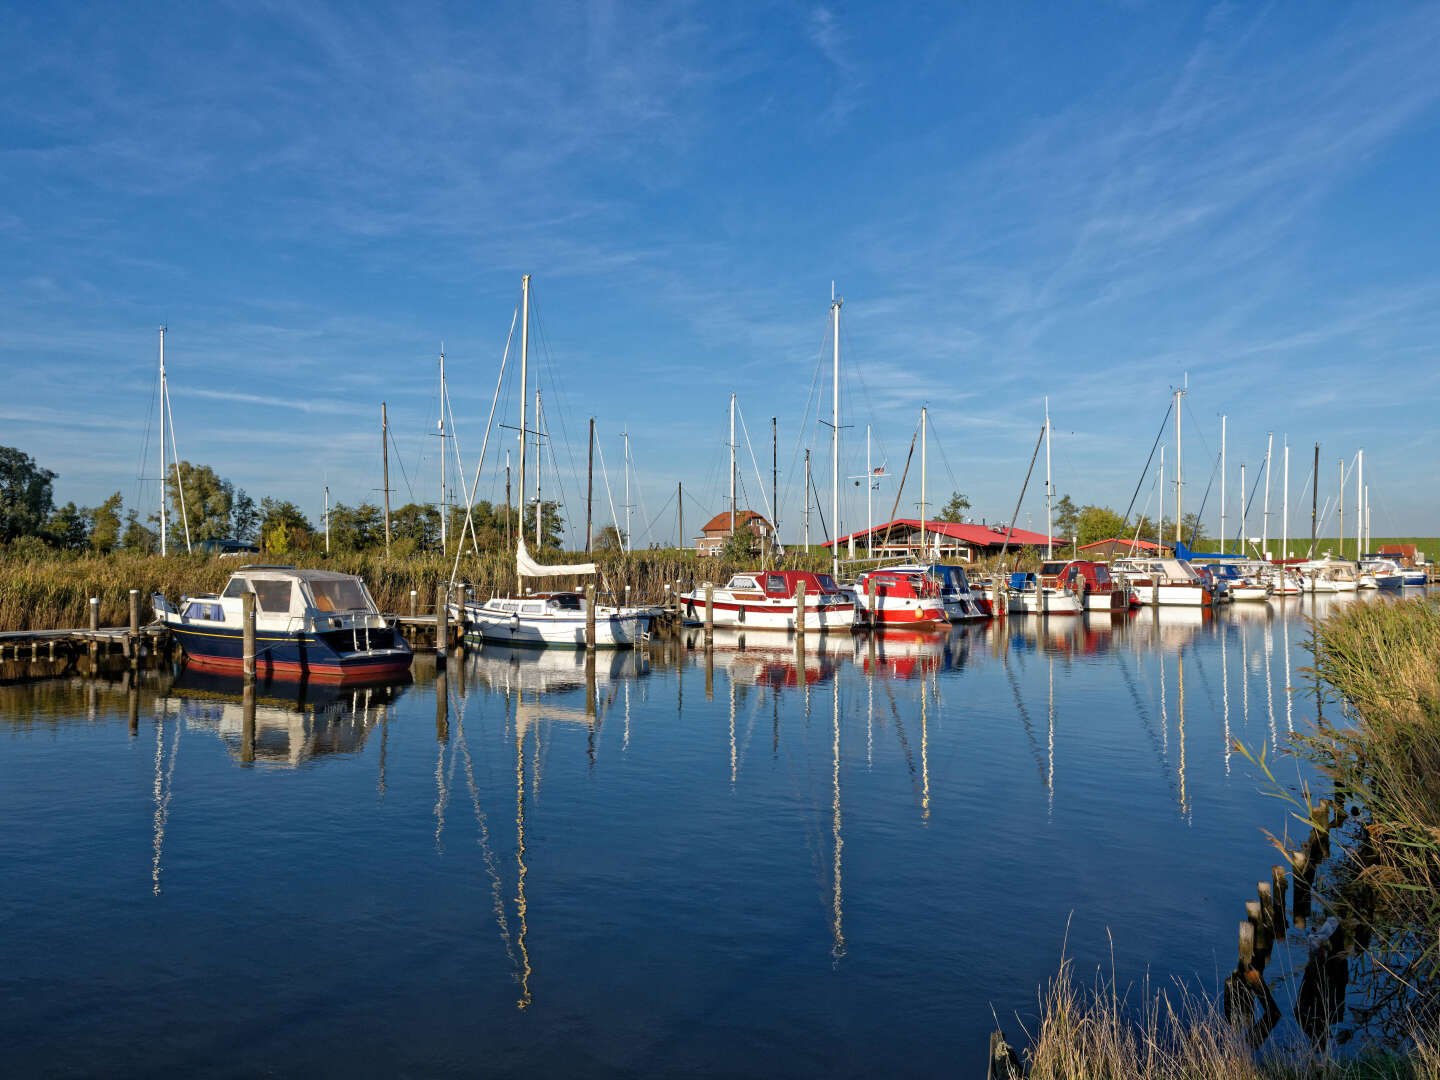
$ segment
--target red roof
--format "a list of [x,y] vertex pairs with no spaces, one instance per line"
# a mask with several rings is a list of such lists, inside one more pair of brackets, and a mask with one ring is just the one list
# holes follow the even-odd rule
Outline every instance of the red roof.
[[[967,523],[957,523],[928,520],[924,524],[927,535],[938,534],[979,547],[999,547],[1005,544],[1008,535],[1010,547],[1031,546],[1041,546],[1047,544],[1047,536],[1019,528],[1005,528]],[[881,540],[889,528],[920,530],[921,520],[901,518],[888,523],[878,525],[868,532]],[[868,530],[860,530],[852,534],[858,541],[866,536]],[[851,536],[840,537],[840,543],[847,543]],[[898,536],[891,536],[892,541],[902,539]],[[1053,543],[1065,543],[1058,539]],[[828,542],[822,546],[828,547]]]
[[[727,532],[730,527],[730,511],[725,511],[715,516],[702,527],[701,533],[720,532]],[[761,514],[749,509],[735,512],[735,521],[737,528],[742,527],[753,521],[758,521],[768,526],[769,522]]]
[[1134,540],[1119,538],[1111,538],[1093,542],[1085,545],[1080,545],[1079,550],[1087,550],[1108,545],[1113,545],[1146,551],[1158,551],[1165,550],[1153,542],[1141,539]]

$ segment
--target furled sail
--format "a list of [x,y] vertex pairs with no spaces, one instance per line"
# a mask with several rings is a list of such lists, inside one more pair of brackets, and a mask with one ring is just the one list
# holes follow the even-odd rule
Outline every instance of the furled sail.
[[592,562],[579,564],[557,565],[545,565],[537,563],[530,555],[522,537],[518,543],[516,558],[518,574],[523,577],[569,576],[578,575],[592,575],[597,573],[596,565]]

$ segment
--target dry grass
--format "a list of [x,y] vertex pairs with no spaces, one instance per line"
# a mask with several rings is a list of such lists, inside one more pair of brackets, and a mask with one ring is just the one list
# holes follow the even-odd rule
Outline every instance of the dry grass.
[[[438,587],[450,578],[454,560],[437,554],[387,557],[380,553],[300,554],[272,559],[262,556],[239,559],[183,555],[164,558],[155,555],[40,552],[25,548],[0,552],[0,630],[48,629],[85,626],[88,616],[88,598],[99,596],[101,625],[124,625],[128,619],[128,590],[138,588],[142,599],[142,620],[150,619],[150,594],[160,591],[173,601],[183,594],[196,595],[220,590],[234,569],[246,562],[289,562],[361,575],[383,611],[408,612],[410,590],[416,589],[421,610],[432,609]],[[754,569],[759,560],[738,564],[719,559],[698,559],[692,551],[659,551],[599,555],[601,591],[622,598],[626,584],[633,602],[662,601],[666,583],[724,579],[739,569]],[[476,586],[479,598],[514,587],[513,555],[490,552],[461,559],[459,579]],[[782,565],[812,569],[828,568],[828,555],[791,555]],[[547,556],[545,561],[580,561],[582,555]],[[556,578],[557,587],[575,583]]]

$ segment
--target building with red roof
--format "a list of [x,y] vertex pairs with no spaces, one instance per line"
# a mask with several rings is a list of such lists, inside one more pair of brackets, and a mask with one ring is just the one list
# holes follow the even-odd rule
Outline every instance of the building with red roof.
[[1164,557],[1169,555],[1170,549],[1146,540],[1138,539],[1110,538],[1079,546],[1079,551],[1084,552],[1091,558],[1099,557],[1112,558],[1118,556],[1154,555]]
[[[841,537],[839,543],[848,546],[853,538],[855,548],[863,548],[880,557],[958,559],[969,561],[987,555],[997,554],[1008,545],[1010,551],[1025,547],[1046,547],[1046,535],[1015,527],[928,520],[924,522],[924,543],[922,548],[920,519],[901,518]],[[1057,546],[1066,543],[1057,537],[1054,542]]]
[[[702,528],[700,536],[696,538],[696,554],[703,556],[714,556],[720,554],[731,534],[731,516],[729,511],[725,511],[711,518]],[[750,532],[762,548],[773,541],[773,526],[769,521],[755,511],[747,509],[735,512],[734,525],[736,532]]]

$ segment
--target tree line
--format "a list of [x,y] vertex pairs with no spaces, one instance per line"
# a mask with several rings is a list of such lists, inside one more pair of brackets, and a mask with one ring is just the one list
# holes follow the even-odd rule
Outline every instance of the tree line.
[[[137,508],[126,508],[118,491],[94,507],[77,506],[73,501],[57,506],[52,493],[57,474],[38,465],[29,455],[14,447],[0,447],[0,544],[22,543],[64,550],[156,552],[160,549],[158,508],[143,517]],[[326,522],[311,522],[294,502],[264,496],[258,501],[208,466],[182,461],[168,469],[166,537],[170,551],[185,551],[187,527],[191,543],[226,540],[252,543],[275,555],[326,550]],[[329,511],[329,548],[336,551],[359,551],[385,548],[385,515],[382,507],[366,501],[356,505],[334,504]],[[395,555],[441,550],[441,509],[434,505],[410,502],[390,511],[390,548]],[[473,537],[466,535],[466,549],[493,550],[512,545],[519,529],[519,509],[481,501],[472,508]],[[541,510],[542,549],[562,546],[564,521],[557,502],[545,501]],[[445,523],[447,546],[452,552],[465,527],[465,508],[449,506]],[[534,545],[534,507],[525,518],[530,546]]]

